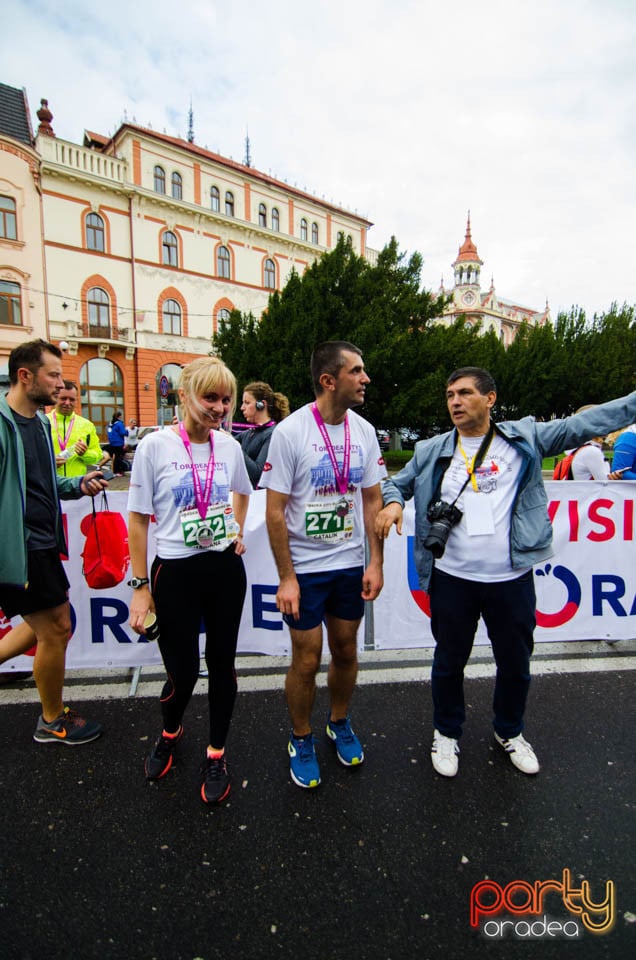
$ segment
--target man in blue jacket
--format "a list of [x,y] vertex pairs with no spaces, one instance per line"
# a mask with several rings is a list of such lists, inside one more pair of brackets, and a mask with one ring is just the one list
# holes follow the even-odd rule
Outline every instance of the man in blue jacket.
[[532,566],[552,555],[552,531],[541,470],[543,458],[580,445],[592,437],[603,435],[634,421],[636,414],[636,392],[563,420],[536,422],[532,417],[494,424],[490,416],[497,397],[494,379],[483,368],[467,367],[456,370],[448,379],[446,397],[454,430],[417,444],[411,462],[383,485],[384,507],[376,519],[376,534],[385,538],[394,524],[400,534],[404,502],[415,497],[415,559],[420,586],[430,594],[432,632],[436,643],[432,671],[434,735],[431,756],[434,769],[443,776],[452,777],[458,772],[459,741],[465,716],[463,678],[480,616],[486,625],[497,667],[493,705],[495,741],[506,751],[515,767],[528,775],[539,771],[537,756],[521,732],[529,686],[536,606]]
[[62,698],[66,650],[71,630],[68,582],[60,557],[67,552],[58,497],[71,500],[86,495],[94,496],[107,486],[100,473],[94,472],[76,477],[57,476],[49,421],[40,411],[40,407],[54,404],[62,384],[61,352],[55,345],[36,339],[16,347],[8,357],[9,390],[0,402],[0,606],[8,619],[21,615],[23,620],[0,640],[0,664],[24,653],[37,642],[33,672],[43,709],[33,736],[38,743],[58,742],[70,745],[87,743],[97,738],[103,730],[99,724],[86,720],[65,705]]

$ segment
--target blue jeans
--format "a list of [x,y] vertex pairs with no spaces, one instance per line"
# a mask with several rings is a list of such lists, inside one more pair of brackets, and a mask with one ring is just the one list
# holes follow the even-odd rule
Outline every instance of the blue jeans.
[[432,632],[436,642],[432,671],[432,692],[434,711],[434,725],[444,736],[459,739],[465,717],[463,682],[465,667],[471,652],[480,615],[484,618],[497,667],[493,705],[495,731],[502,738],[514,737],[522,732],[525,707],[530,683],[530,658],[533,648],[536,602],[532,570],[517,579],[500,582],[481,582],[462,579],[434,570],[430,590]]

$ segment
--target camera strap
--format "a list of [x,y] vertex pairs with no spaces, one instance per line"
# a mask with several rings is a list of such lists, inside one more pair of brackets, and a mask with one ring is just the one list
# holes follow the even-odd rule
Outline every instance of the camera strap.
[[[472,479],[474,474],[482,463],[489,448],[494,434],[495,429],[494,424],[491,419],[488,433],[485,435],[470,468],[468,466],[468,462],[466,459],[468,475],[461,488],[451,505],[455,505],[469,483]],[[461,449],[461,441],[458,433],[458,443]]]

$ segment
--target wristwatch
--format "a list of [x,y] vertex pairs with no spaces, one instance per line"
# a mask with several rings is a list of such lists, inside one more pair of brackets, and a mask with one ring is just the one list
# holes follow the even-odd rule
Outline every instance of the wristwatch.
[[145,585],[149,584],[149,578],[142,578],[134,577],[126,583],[126,584],[134,589],[138,589]]

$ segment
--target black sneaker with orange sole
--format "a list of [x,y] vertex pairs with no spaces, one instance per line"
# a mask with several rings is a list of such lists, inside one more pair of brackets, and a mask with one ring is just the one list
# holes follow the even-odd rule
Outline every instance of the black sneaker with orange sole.
[[53,721],[47,724],[40,715],[33,738],[38,743],[51,743],[58,742],[70,746],[88,743],[97,739],[103,732],[102,726],[95,721],[87,720],[69,707],[65,707],[61,715]]
[[162,733],[159,737],[145,761],[145,774],[147,779],[152,780],[158,780],[167,774],[171,767],[173,762],[173,751],[175,746],[181,738],[183,734],[183,726],[181,725],[174,736],[169,737]]
[[203,782],[201,788],[201,799],[208,804],[221,804],[229,795],[231,788],[231,782],[228,774],[225,755],[217,758],[207,756],[203,768]]

